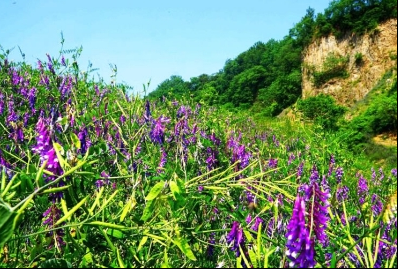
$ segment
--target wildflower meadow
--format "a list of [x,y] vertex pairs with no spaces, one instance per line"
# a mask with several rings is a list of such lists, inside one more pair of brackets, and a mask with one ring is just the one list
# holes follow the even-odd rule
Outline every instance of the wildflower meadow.
[[254,119],[248,114],[236,114],[186,98],[179,99],[171,98],[150,99],[131,94],[125,85],[96,79],[91,69],[82,71],[77,61],[81,52],[80,48],[71,50],[61,50],[55,57],[48,55],[32,66],[24,62],[11,62],[3,51],[0,58],[0,267],[10,268],[25,267],[121,267],[255,267],[321,267],[325,268],[374,267],[397,268],[397,168],[372,163],[342,147],[340,137],[299,121]]

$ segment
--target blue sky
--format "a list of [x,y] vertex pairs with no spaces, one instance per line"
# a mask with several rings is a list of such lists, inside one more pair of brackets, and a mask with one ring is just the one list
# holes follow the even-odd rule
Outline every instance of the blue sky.
[[313,8],[317,14],[328,7],[330,0],[279,0],[216,1],[206,0],[198,1],[180,0],[159,1],[151,0],[142,1],[130,0],[94,0],[67,0],[0,0],[0,44],[5,50],[15,47],[9,56],[12,61],[23,61],[18,47],[20,47],[28,63],[33,64],[39,59],[46,60],[46,53],[56,57],[61,47],[61,31],[65,37],[64,49],[71,49],[82,46],[83,51],[79,61],[81,70],[86,70],[89,60],[98,71],[94,74],[98,73],[106,82],[110,81],[111,70],[109,64],[116,64],[118,69],[117,82],[124,82],[134,87],[134,93],[143,94],[143,85],[151,79],[149,91],[153,90],[163,81],[173,75],[178,75],[187,80],[198,75],[215,73],[222,69],[227,59],[232,59],[249,48],[258,41],[266,42],[271,39],[281,40],[289,31],[306,13],[308,7]]

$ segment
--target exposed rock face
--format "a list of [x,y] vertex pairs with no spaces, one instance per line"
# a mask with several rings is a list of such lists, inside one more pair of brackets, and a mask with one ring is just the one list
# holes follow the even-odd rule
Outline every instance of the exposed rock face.
[[[397,65],[397,43],[398,39],[397,30],[397,19],[391,19],[379,25],[377,29],[371,33],[360,36],[349,34],[338,41],[334,36],[323,38],[311,44],[303,53],[302,82],[302,99],[313,96],[315,96],[320,93],[328,94],[334,97],[339,104],[350,106],[355,102],[365,97],[367,93],[371,90],[387,71]],[[349,60],[346,66],[348,74],[348,78],[332,78],[319,87],[314,86],[312,73],[308,67],[312,66],[317,70],[321,70],[324,62],[328,55],[333,54],[340,56],[348,56]],[[356,62],[356,54],[362,55],[362,61]]]

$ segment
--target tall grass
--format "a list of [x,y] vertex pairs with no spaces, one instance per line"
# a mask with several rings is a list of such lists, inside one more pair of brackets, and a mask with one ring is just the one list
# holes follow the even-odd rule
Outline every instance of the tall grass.
[[1,174],[0,207],[0,267],[270,267],[282,267],[307,265],[319,267],[397,267],[397,221],[394,217],[397,200],[397,169],[387,170],[374,167],[343,149],[340,137],[313,129],[306,125],[287,122],[253,120],[251,115],[233,114],[214,107],[203,107],[192,100],[168,100],[153,102],[128,94],[121,85],[104,83],[90,79],[88,73],[81,72],[76,60],[81,50],[62,51],[57,58],[49,56],[35,67],[22,63],[9,62],[5,53],[0,56],[0,162]]

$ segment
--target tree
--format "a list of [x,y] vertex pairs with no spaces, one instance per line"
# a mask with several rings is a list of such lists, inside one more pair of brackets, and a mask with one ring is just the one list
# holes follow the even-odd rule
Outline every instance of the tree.
[[170,78],[165,80],[160,84],[157,87],[154,91],[149,93],[148,97],[151,98],[162,98],[162,96],[167,96],[171,95],[175,97],[179,97],[189,92],[189,85],[183,80],[181,76],[172,75]]

